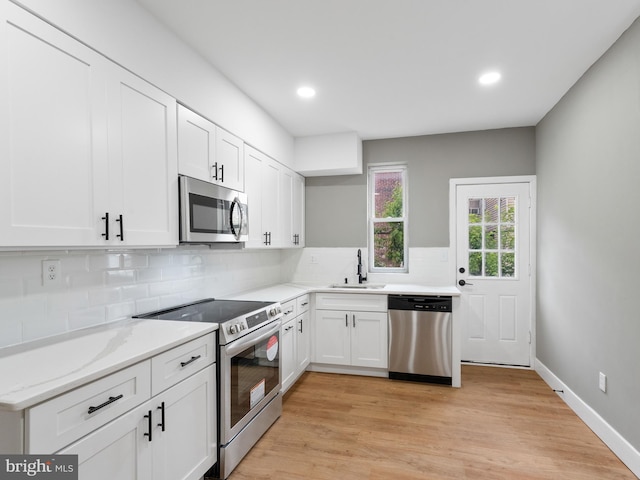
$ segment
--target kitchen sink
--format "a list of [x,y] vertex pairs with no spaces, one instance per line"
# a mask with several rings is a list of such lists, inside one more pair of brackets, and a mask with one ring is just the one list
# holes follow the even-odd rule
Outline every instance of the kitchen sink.
[[330,287],[333,288],[359,289],[380,289],[385,287],[385,284],[375,283],[364,283],[360,284],[356,283],[349,284],[341,283],[331,284]]

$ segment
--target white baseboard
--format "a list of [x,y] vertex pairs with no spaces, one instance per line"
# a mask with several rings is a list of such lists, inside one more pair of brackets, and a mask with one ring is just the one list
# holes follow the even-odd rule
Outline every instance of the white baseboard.
[[583,421],[621,460],[639,479],[640,477],[640,452],[636,449],[610,425],[594,410],[564,384],[559,378],[536,358],[535,370],[550,387],[555,390],[562,390],[564,393],[557,393],[562,399]]

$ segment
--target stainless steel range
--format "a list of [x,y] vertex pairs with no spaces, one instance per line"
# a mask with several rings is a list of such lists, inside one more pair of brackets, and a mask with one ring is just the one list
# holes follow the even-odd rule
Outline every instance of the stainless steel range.
[[139,316],[135,318],[218,323],[218,390],[217,399],[219,440],[217,464],[206,476],[225,480],[246,454],[282,413],[282,399],[280,393],[280,374],[279,335],[282,313],[281,305],[277,302],[264,302],[206,299],[197,302]]

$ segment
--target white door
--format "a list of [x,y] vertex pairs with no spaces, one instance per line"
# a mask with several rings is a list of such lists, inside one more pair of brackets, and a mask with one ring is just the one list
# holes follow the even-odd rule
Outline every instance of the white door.
[[532,226],[530,182],[496,184],[456,185],[456,280],[462,293],[460,306],[462,335],[461,356],[462,361],[508,365],[531,366],[532,295],[531,264]]

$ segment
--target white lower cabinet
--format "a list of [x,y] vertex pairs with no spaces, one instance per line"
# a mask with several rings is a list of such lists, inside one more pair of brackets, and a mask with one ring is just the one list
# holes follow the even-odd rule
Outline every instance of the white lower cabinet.
[[[314,363],[360,367],[387,368],[388,364],[387,345],[387,319],[386,296],[359,294],[317,294],[316,301],[314,344],[315,348]],[[345,309],[335,310],[321,308],[335,305],[348,306],[357,306],[360,310]]]
[[283,304],[283,311],[285,315],[281,329],[280,339],[281,345],[281,389],[282,393],[286,392],[295,382],[306,369],[310,362],[310,327],[308,306],[310,297],[306,294]]
[[215,420],[215,366],[209,366],[147,402],[57,453],[79,455],[79,478],[90,478],[94,480],[112,480],[147,479],[162,480],[197,479],[215,463]]
[[215,341],[214,334],[208,334],[160,353],[155,356],[29,408],[25,411],[26,453],[41,454],[78,454],[79,478],[97,480],[197,480],[216,463],[217,449]]

